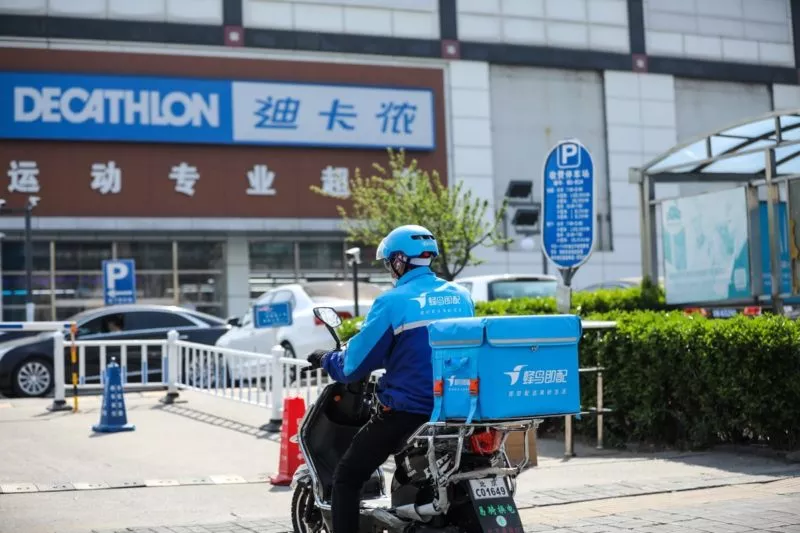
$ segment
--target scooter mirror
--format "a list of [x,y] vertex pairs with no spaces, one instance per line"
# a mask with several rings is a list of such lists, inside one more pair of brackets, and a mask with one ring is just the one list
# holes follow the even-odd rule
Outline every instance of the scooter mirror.
[[335,309],[328,307],[315,307],[313,310],[314,315],[321,321],[325,324],[332,328],[336,328],[342,324],[342,320],[340,316]]

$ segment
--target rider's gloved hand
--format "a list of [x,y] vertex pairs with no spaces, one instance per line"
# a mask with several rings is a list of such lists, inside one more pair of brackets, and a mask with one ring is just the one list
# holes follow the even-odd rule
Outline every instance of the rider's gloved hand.
[[312,365],[312,369],[320,368],[322,364],[322,359],[328,352],[324,350],[316,350],[307,357],[307,361]]

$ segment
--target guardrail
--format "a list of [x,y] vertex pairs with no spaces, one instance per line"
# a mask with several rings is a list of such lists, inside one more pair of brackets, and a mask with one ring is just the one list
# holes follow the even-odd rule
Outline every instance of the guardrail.
[[[330,381],[327,375],[320,369],[311,374],[299,373],[302,368],[308,366],[307,361],[286,357],[286,350],[276,345],[269,354],[242,351],[179,340],[177,331],[170,331],[166,340],[75,340],[75,324],[56,322],[0,323],[0,330],[57,331],[70,331],[70,343],[74,409],[77,410],[78,387],[91,386],[86,382],[95,375],[87,376],[87,360],[98,357],[98,387],[103,385],[104,371],[110,357],[118,357],[124,385],[154,385],[168,388],[163,403],[173,403],[178,399],[180,386],[216,396],[264,407],[270,409],[269,422],[262,429],[273,432],[280,431],[283,401],[286,396],[304,397],[309,404]],[[603,368],[598,361],[596,366],[579,369],[580,374],[595,374],[597,386],[597,404],[581,411],[581,415],[597,416],[597,449],[603,449],[603,415],[614,411],[604,407]],[[65,356],[54,357],[54,400],[50,410],[71,409],[65,403]],[[565,456],[574,456],[573,416],[565,416]],[[617,323],[612,321],[582,321],[582,330],[614,329]],[[54,355],[64,353],[64,335],[54,335]],[[141,376],[139,382],[131,382],[130,377]],[[131,363],[137,363],[139,370],[131,370]],[[96,347],[97,353],[86,353]]]
[[[604,414],[613,412],[613,410],[604,407],[603,375],[604,367],[600,366],[600,361],[596,361],[596,366],[580,368],[578,373],[582,374],[595,374],[596,378],[596,405],[589,407],[585,410],[582,409],[580,415],[594,415],[597,419],[597,426],[596,449],[603,449],[603,444],[604,430],[603,426]],[[565,457],[575,457],[574,446],[573,417],[577,415],[569,415],[565,417]],[[583,331],[590,330],[616,329],[617,323],[614,321],[582,321],[582,327]]]
[[283,401],[286,396],[305,397],[307,404],[316,398],[329,380],[320,368],[313,373],[300,373],[301,368],[308,366],[306,361],[287,357],[284,347],[274,346],[270,354],[242,351],[178,340],[176,332],[170,332],[167,342],[167,360],[174,365],[168,368],[168,402],[174,401],[178,396],[178,386],[182,385],[187,388],[220,397],[268,408],[270,412],[269,422],[261,428],[267,431],[278,432],[281,426]]

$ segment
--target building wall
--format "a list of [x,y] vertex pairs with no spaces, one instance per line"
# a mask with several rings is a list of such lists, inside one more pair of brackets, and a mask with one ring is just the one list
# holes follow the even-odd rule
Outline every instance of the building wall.
[[[0,0],[0,12],[18,15],[0,28],[11,36],[5,44],[32,47],[85,47],[110,50],[159,48],[153,52],[216,57],[220,62],[236,58],[285,58],[334,64],[433,66],[442,70],[447,174],[450,183],[461,183],[495,207],[501,202],[508,180],[524,174],[538,193],[543,153],[562,136],[578,136],[593,152],[600,184],[600,210],[607,208],[610,216],[596,253],[577,275],[575,285],[640,274],[639,200],[637,188],[629,183],[628,169],[642,165],[679,142],[730,123],[757,116],[773,108],[800,107],[795,47],[800,5],[794,0],[413,0],[391,3],[375,0],[181,0],[146,0],[133,4],[119,0],[94,0],[78,3],[61,0]],[[467,270],[464,274],[544,271],[540,251],[521,250],[518,241],[508,251],[487,247],[478,251],[485,264]],[[306,218],[264,218],[258,228],[236,219],[227,220],[231,231],[333,232],[336,228],[335,218],[313,220]],[[701,191],[702,185],[658,186],[660,197]],[[195,217],[188,227],[203,232],[220,227],[220,219]],[[164,21],[164,25],[143,43],[140,21]],[[58,17],[85,18],[82,33]],[[115,20],[114,43],[98,21]],[[116,224],[135,229],[138,220],[121,218]],[[89,229],[91,219],[76,219],[75,225]],[[229,27],[245,38],[229,40]],[[36,221],[44,228],[57,220]],[[53,16],[48,24],[33,24]]]
[[458,14],[457,18],[460,38],[471,41],[535,45],[629,52],[627,8],[626,0],[460,0],[457,4]]
[[299,0],[287,1],[265,0],[242,0],[243,24],[245,28],[277,29],[307,31],[321,31],[342,34],[376,35],[409,38],[425,38],[436,39],[439,35],[438,0],[414,0],[399,2],[387,2],[379,0]]
[[793,66],[795,62],[792,33],[790,0],[645,0],[645,22],[647,49],[650,54],[771,65]]

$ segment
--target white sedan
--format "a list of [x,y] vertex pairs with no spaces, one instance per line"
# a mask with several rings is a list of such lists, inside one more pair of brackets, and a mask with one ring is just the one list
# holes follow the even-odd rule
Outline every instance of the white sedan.
[[497,275],[489,275],[465,277],[454,280],[454,282],[468,289],[474,302],[485,302],[504,299],[548,297],[555,297],[558,281],[555,276],[536,274],[501,274]]
[[[344,319],[351,318],[355,315],[352,281],[318,281],[279,286],[264,293],[254,302],[254,306],[290,302],[292,310],[292,326],[269,328],[254,328],[253,306],[239,319],[232,322],[233,327],[216,341],[216,346],[250,352],[269,354],[273,346],[282,345],[287,351],[288,357],[303,359],[314,350],[335,348],[334,342],[324,325],[313,314],[313,307],[334,307]],[[377,285],[362,282],[358,284],[359,290],[359,315],[366,316],[375,298],[385,290]]]

